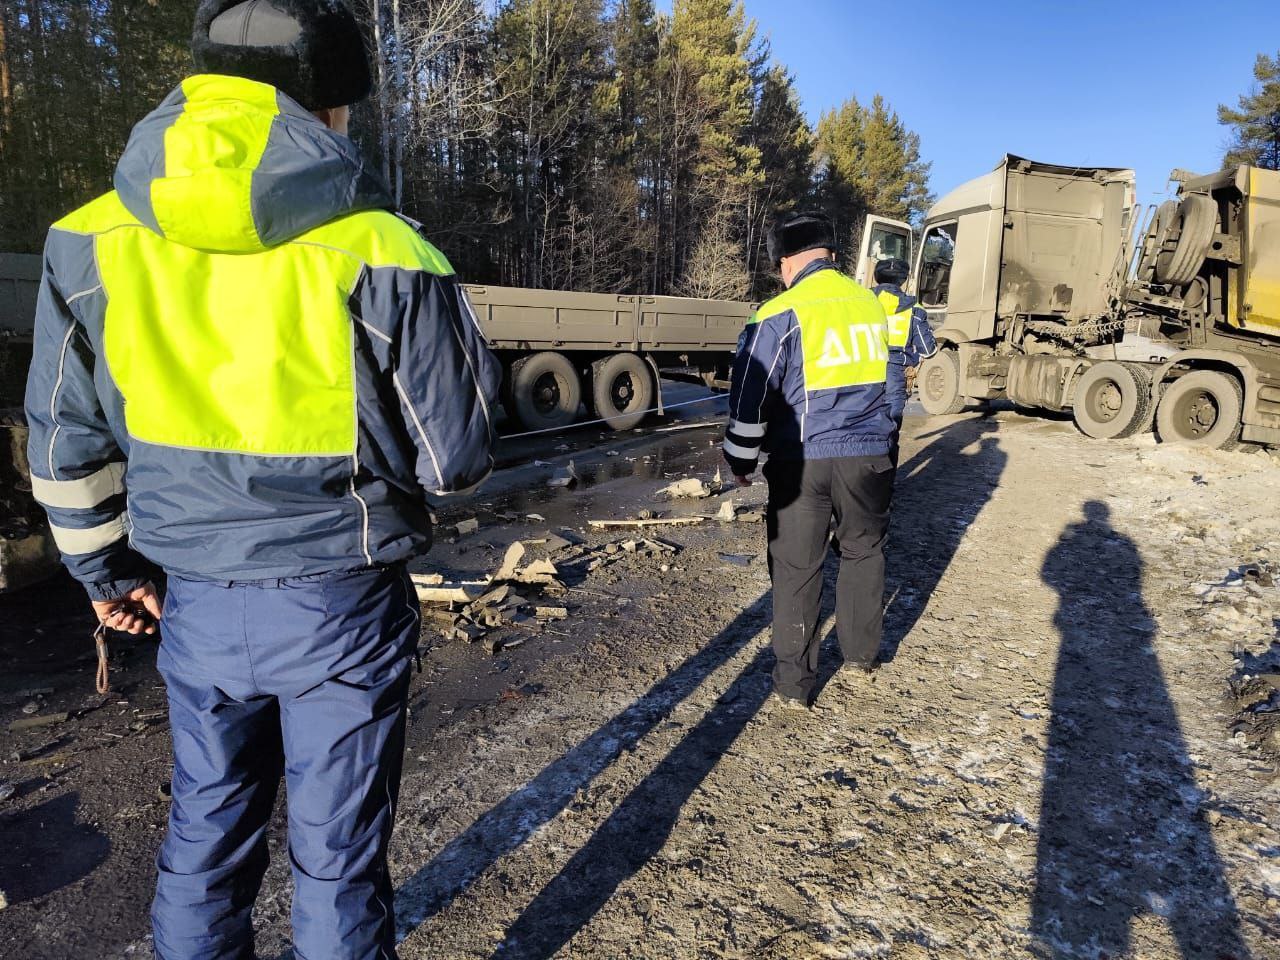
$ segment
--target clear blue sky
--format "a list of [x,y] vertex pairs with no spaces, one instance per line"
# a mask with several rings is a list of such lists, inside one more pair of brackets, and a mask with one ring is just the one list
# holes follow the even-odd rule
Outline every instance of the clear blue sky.
[[[1187,0],[1059,3],[1037,0],[987,2],[923,0],[895,3],[848,0],[745,0],[745,9],[771,41],[775,56],[792,71],[807,112],[813,120],[852,93],[865,102],[878,91],[921,137],[923,158],[932,161],[931,190],[939,196],[965,180],[989,171],[1006,151],[1042,161],[1074,165],[1127,166],[1137,170],[1139,199],[1146,203],[1165,195],[1166,177],[1175,166],[1207,173],[1218,168],[1227,131],[1216,123],[1216,106],[1248,90],[1255,55],[1280,51],[1280,1],[1236,0],[1221,5]],[[905,13],[899,25],[888,22],[899,10]]]

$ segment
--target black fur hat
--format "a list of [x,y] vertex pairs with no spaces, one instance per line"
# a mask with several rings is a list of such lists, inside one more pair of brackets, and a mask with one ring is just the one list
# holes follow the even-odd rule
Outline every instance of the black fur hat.
[[330,109],[356,103],[369,95],[373,83],[363,37],[355,19],[342,0],[201,0],[197,11],[192,44],[193,57],[198,71],[242,77],[269,84],[284,92],[308,110]]
[[775,223],[767,236],[767,246],[770,259],[775,266],[784,258],[809,250],[824,248],[836,253],[838,249],[834,226],[826,215],[818,212],[799,212],[782,216]]
[[905,260],[892,258],[878,261],[874,269],[874,282],[879,283],[888,283],[900,286],[909,276],[910,268]]

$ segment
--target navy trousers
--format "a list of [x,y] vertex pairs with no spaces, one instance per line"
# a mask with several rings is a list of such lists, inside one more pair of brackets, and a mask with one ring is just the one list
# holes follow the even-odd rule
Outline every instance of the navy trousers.
[[297,960],[384,960],[395,957],[392,891],[386,860],[402,766],[409,670],[419,634],[419,608],[406,571],[398,567],[290,579],[226,584],[169,576],[158,665],[167,687],[175,752],[169,829],[159,854],[157,891],[152,912],[157,957],[161,960],[251,960],[255,956],[250,914],[267,865],[266,830],[282,774],[287,790],[289,855],[295,884],[292,917]]

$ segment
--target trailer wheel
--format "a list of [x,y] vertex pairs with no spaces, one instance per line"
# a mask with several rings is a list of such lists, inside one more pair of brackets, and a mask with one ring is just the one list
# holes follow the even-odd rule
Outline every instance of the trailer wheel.
[[545,351],[518,360],[512,365],[511,380],[511,395],[514,415],[526,430],[537,430],[568,426],[576,419],[582,398],[581,379],[573,364],[559,352]]
[[655,386],[651,370],[643,358],[633,353],[617,353],[598,360],[592,367],[592,402],[595,416],[605,421],[610,428],[616,431],[628,429],[637,425],[654,404]]
[[1242,430],[1243,391],[1240,383],[1234,376],[1215,370],[1196,370],[1177,379],[1165,389],[1156,412],[1156,429],[1160,441],[1215,448],[1226,448],[1234,445]]
[[1132,436],[1149,428],[1152,420],[1151,373],[1139,364],[1104,361],[1092,365],[1081,377],[1076,388],[1073,413],[1077,427],[1087,436],[1097,439],[1118,439]]
[[958,414],[964,407],[967,400],[960,393],[960,369],[958,353],[954,348],[944,348],[922,362],[917,381],[921,403],[927,413],[934,415]]

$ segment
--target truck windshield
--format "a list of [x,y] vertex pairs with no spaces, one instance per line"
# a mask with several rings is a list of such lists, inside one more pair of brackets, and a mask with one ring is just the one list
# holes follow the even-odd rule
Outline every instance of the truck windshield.
[[895,232],[883,226],[874,226],[871,231],[869,251],[868,255],[877,262],[887,259],[909,260],[908,243],[908,237],[900,232]]
[[922,304],[927,307],[943,307],[947,304],[951,269],[954,261],[958,224],[952,223],[929,228],[925,236],[917,287]]

